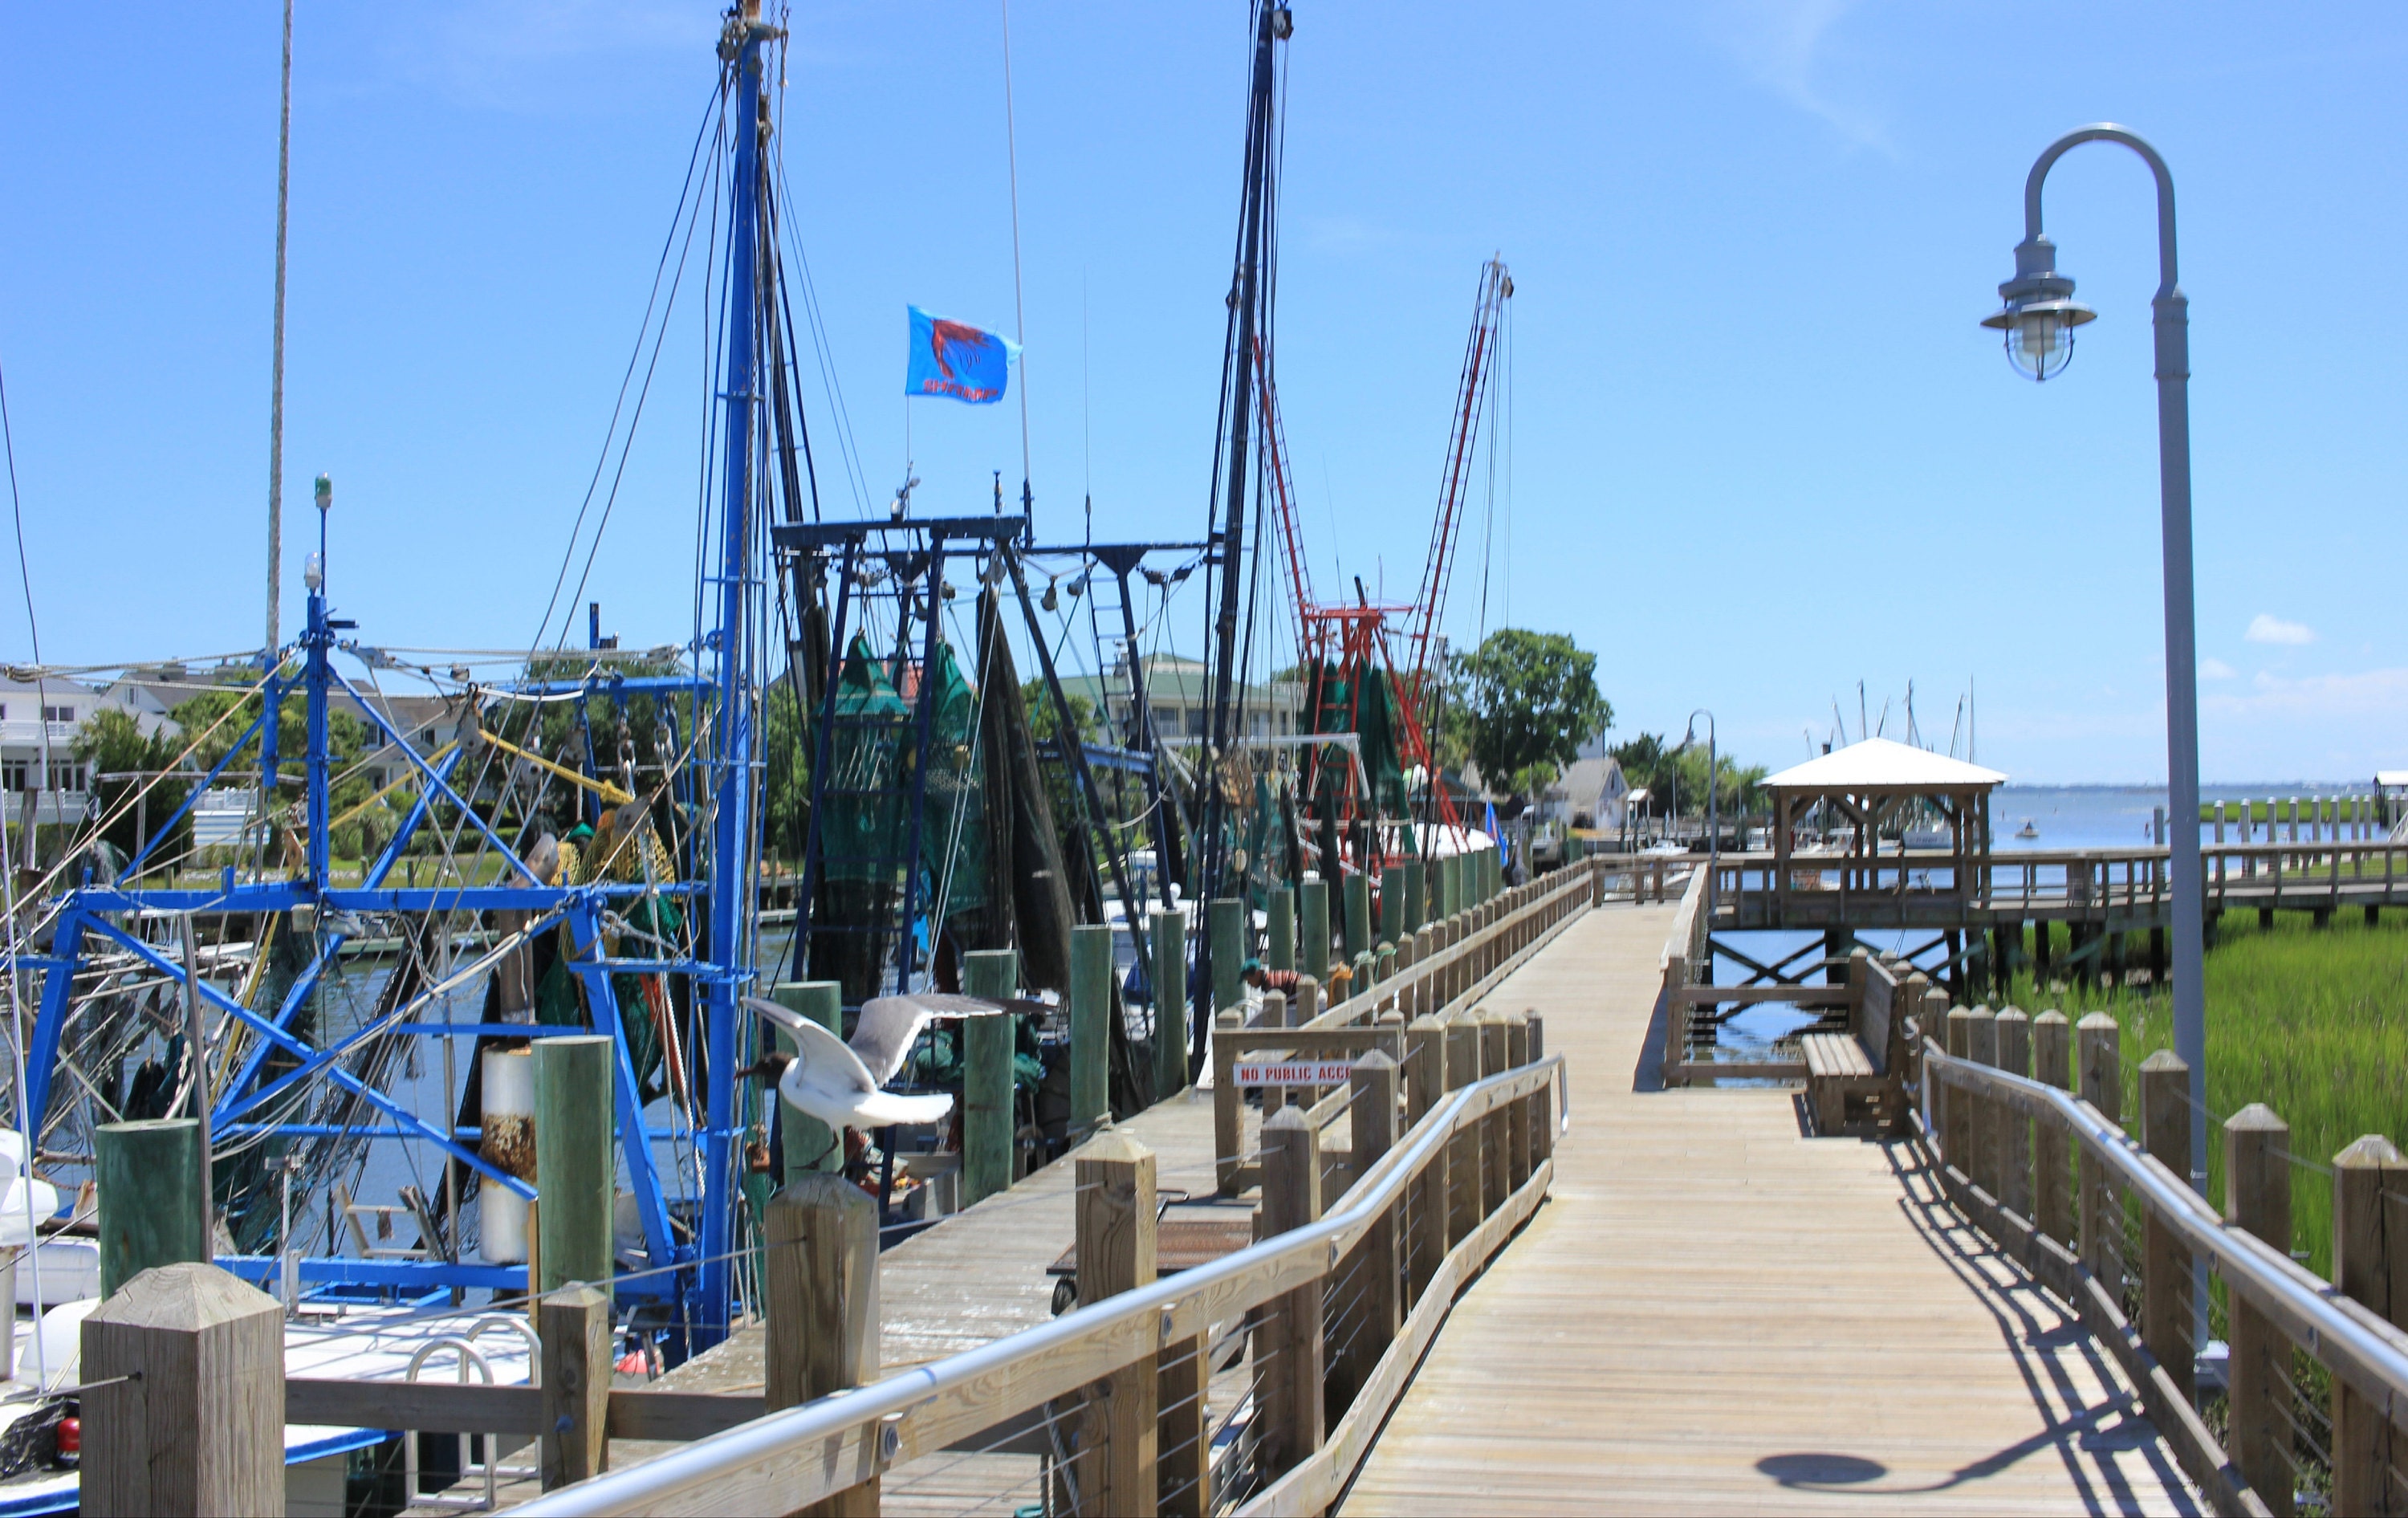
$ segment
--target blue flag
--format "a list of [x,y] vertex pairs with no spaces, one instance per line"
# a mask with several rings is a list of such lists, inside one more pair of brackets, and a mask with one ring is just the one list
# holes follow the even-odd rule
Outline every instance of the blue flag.
[[910,337],[907,370],[907,395],[945,396],[971,404],[989,404],[1001,400],[1008,387],[1010,363],[1018,356],[1018,346],[996,334],[961,322],[939,318],[915,306],[909,308]]

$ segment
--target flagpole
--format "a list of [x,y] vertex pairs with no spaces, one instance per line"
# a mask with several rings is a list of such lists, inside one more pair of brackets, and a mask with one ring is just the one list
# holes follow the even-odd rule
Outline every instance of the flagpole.
[[1019,389],[1024,463],[1023,499],[1024,514],[1033,515],[1030,459],[1028,410],[1025,356],[1025,336],[1016,169],[1016,145],[1009,23],[1009,0],[999,0],[1001,14],[1004,77],[1006,91],[1007,139],[1014,270],[1016,339],[1022,347],[1022,371]]

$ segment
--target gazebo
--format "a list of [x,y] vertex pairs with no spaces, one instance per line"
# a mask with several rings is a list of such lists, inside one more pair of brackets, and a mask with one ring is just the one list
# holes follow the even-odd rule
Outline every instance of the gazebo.
[[1773,775],[1762,783],[1773,798],[1775,916],[1783,923],[1789,922],[1796,829],[1816,803],[1825,803],[1851,826],[1847,853],[1828,863],[1817,858],[1803,868],[1842,868],[1843,895],[1870,893],[1879,860],[1878,842],[1886,824],[1899,821],[1901,856],[1897,892],[1904,894],[1903,851],[1910,846],[1904,814],[1916,801],[1928,803],[1946,826],[1951,877],[1958,893],[1971,881],[1975,861],[1989,852],[1989,793],[2008,778],[2002,773],[1892,740],[1871,737]]

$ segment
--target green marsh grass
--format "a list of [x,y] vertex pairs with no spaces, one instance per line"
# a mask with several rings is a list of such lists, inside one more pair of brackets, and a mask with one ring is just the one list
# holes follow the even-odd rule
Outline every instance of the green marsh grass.
[[[2381,1133],[2408,1149],[2408,923],[2387,922],[2370,927],[2353,914],[2315,928],[2306,915],[2285,912],[2268,928],[2258,927],[2254,914],[2228,913],[2206,957],[2210,1193],[2222,1203],[2222,1120],[2253,1102],[2263,1102],[2291,1125],[2293,1248],[2317,1276],[2329,1279],[2331,1246],[2331,1157],[2361,1134]],[[2109,1010],[2121,1024],[2127,1126],[2137,1122],[2137,1067],[2151,1052],[2172,1045],[2171,1001],[2154,987],[2081,987],[2058,980],[2047,990],[2034,987],[2028,956],[2006,1001],[2034,1014],[2055,1007],[2075,1022],[2090,1010]]]

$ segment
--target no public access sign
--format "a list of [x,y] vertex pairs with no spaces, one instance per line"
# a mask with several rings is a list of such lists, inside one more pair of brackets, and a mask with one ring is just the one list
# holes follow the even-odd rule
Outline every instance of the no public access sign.
[[1347,1083],[1353,1072],[1353,1062],[1348,1059],[1239,1063],[1234,1067],[1235,1081],[1240,1088],[1275,1086],[1336,1085]]

